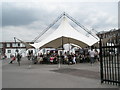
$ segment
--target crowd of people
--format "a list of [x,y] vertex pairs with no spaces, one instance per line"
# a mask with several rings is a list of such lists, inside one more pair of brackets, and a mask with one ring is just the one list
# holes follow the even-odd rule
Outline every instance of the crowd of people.
[[[83,63],[91,63],[92,66],[94,63],[99,61],[99,53],[97,49],[92,49],[92,47],[89,51],[89,49],[81,49],[77,52],[73,53],[71,52],[72,53],[68,52],[63,52],[65,53],[61,52],[59,55],[58,52],[54,51],[44,54],[42,53],[38,53],[38,55],[34,55],[33,52],[29,52],[27,55],[28,60],[32,61],[33,64],[59,64],[57,63],[72,65],[72,64]],[[17,61],[19,66],[20,66],[20,62],[22,57],[21,54],[17,53],[16,55],[10,55],[11,60],[10,63],[11,65],[16,59]]]
[[39,53],[39,54],[35,56],[35,55],[32,54],[34,53],[28,53],[27,58],[28,56],[28,60],[32,60],[34,64],[38,64],[36,63],[41,64],[57,64],[59,63],[66,64],[70,65],[68,64],[74,64],[81,63],[90,62],[92,64],[97,61],[99,61],[99,51],[98,53],[97,49],[92,50],[94,49],[89,50],[83,49],[85,50],[81,50],[81,52],[72,53],[71,51],[71,53],[67,52],[63,53],[65,54],[61,53],[63,54],[58,54],[58,53],[54,51],[52,52],[50,52],[46,54]]

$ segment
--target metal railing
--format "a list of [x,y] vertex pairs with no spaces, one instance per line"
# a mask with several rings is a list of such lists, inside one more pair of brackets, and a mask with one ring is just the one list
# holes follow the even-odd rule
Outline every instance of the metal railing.
[[101,83],[106,83],[120,86],[120,43],[118,42],[116,42],[120,40],[120,37],[119,39],[116,35],[116,38],[111,38],[107,43],[103,43],[101,39],[100,40],[100,65]]

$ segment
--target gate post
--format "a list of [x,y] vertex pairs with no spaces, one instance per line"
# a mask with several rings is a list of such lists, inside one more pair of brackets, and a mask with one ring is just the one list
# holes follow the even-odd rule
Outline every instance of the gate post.
[[102,38],[100,37],[99,47],[100,51],[100,55],[99,53],[100,57],[100,73],[101,79],[101,83],[103,83],[103,66],[102,53],[102,40],[101,42]]

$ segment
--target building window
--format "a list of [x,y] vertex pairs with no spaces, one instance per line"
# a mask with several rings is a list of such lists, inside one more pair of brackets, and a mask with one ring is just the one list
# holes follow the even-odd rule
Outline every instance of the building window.
[[8,50],[8,53],[11,53],[11,50]]
[[14,43],[13,42],[12,47],[20,47],[22,45],[19,43]]
[[10,47],[10,44],[8,42],[7,47]]
[[12,43],[12,47],[16,47],[18,46],[14,43]]
[[2,42],[1,44],[0,42],[0,48],[4,47],[3,46]]
[[12,45],[13,47],[17,47],[21,44],[17,43],[13,43]]

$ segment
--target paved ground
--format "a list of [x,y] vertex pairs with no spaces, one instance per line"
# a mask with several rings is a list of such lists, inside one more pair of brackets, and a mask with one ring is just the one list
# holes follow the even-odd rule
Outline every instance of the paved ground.
[[2,83],[3,88],[117,88],[119,87],[110,85],[106,84],[102,84],[102,86],[100,82],[99,71],[99,63],[95,63],[92,67],[89,63],[82,63],[74,65],[61,65],[61,67],[59,70],[57,64],[55,65],[39,64],[35,65],[31,65],[31,69],[29,66],[30,62],[24,58],[23,60],[22,58],[22,62],[20,68],[17,63],[16,61],[14,64],[8,64],[9,62],[9,60],[5,60],[3,61],[2,74]]

